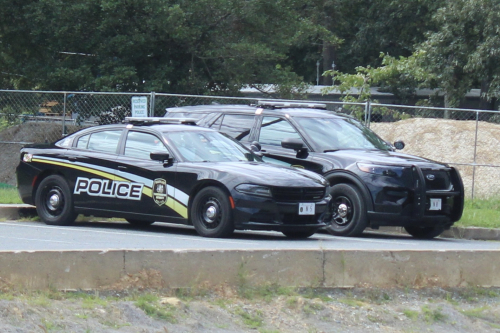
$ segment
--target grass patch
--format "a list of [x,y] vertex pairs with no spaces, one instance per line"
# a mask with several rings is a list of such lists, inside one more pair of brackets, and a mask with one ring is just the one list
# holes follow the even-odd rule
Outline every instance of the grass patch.
[[472,227],[495,228],[500,228],[500,198],[492,198],[488,199],[476,199],[472,201],[469,199],[465,200],[464,211],[461,220],[456,223],[455,226],[462,227]]
[[418,318],[419,314],[419,312],[417,311],[406,309],[404,311],[403,309],[403,314],[408,318],[412,320],[416,320]]
[[487,318],[487,317],[484,313],[485,311],[489,309],[489,307],[484,306],[482,307],[473,309],[465,310],[460,310],[461,313],[468,317],[482,319]]
[[141,309],[149,316],[154,318],[161,319],[165,320],[171,323],[176,323],[177,321],[174,314],[176,308],[172,306],[168,305],[161,305],[157,296],[150,294],[145,294],[140,296],[139,296],[135,302],[136,306]]
[[422,308],[422,313],[426,322],[441,322],[446,320],[447,316],[443,313],[441,308],[432,309],[430,308],[426,305],[425,304]]
[[[22,202],[20,198],[18,193],[17,188],[9,186],[0,186],[0,204],[22,204]],[[5,185],[7,184],[2,184]]]
[[235,313],[241,317],[242,317],[243,321],[243,323],[247,326],[252,329],[256,329],[262,326],[263,326],[263,316],[262,312],[258,311],[254,314],[252,314],[248,312],[241,308],[238,308]]

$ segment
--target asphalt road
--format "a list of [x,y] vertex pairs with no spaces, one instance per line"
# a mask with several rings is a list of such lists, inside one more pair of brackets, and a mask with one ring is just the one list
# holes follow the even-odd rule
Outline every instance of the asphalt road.
[[337,237],[322,233],[318,233],[305,240],[291,240],[277,232],[236,231],[232,238],[224,239],[215,239],[199,237],[193,228],[163,223],[156,223],[146,228],[137,228],[123,222],[78,222],[71,226],[48,226],[41,222],[29,222],[7,221],[0,223],[0,251],[70,250],[113,250],[120,249],[143,250],[195,250],[218,249],[222,250],[249,249],[281,250],[286,249],[326,249],[349,250],[500,250],[500,242],[494,241],[477,241],[454,239],[417,240],[405,235],[394,235],[369,232],[365,232],[361,237],[351,238]]

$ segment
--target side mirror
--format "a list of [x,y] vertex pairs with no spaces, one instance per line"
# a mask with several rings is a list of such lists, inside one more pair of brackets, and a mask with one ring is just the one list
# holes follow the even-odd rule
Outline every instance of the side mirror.
[[399,140],[394,142],[394,146],[397,150],[401,150],[404,149],[405,145],[405,143],[401,140]]
[[281,146],[284,148],[288,149],[292,149],[296,151],[307,151],[307,147],[306,147],[301,139],[293,138],[287,138],[281,141]]
[[250,150],[255,153],[256,153],[260,152],[261,148],[261,146],[259,142],[255,141],[253,141],[250,146]]

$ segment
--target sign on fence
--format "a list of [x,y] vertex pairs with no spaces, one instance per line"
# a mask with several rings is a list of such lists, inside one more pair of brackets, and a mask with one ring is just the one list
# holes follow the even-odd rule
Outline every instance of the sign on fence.
[[143,96],[136,96],[132,97],[132,116],[135,117],[146,117],[148,116],[147,97]]

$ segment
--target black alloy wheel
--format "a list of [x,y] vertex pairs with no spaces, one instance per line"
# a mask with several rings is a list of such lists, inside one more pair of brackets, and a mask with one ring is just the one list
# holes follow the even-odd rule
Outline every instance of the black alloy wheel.
[[409,234],[415,238],[420,239],[430,239],[434,238],[438,236],[444,231],[444,227],[426,227],[410,226],[406,226],[405,229],[408,233]]
[[144,227],[149,226],[155,222],[156,221],[144,220],[134,219],[126,218],[125,220],[130,224],[134,226],[140,227]]
[[77,217],[77,215],[74,211],[72,196],[69,186],[64,178],[58,175],[50,175],[41,181],[37,189],[35,196],[35,203],[37,212],[42,221],[49,225],[71,225]]
[[234,225],[232,219],[232,213],[228,195],[221,189],[217,187],[211,186],[202,189],[194,198],[190,211],[191,221],[199,235],[206,237],[227,237],[233,233],[234,229]]
[[332,198],[331,202],[332,208],[332,219],[330,225],[325,228],[330,234],[337,236],[358,236],[362,234],[368,223],[365,205],[362,195],[356,187],[350,184],[345,183],[332,186],[330,192]]

